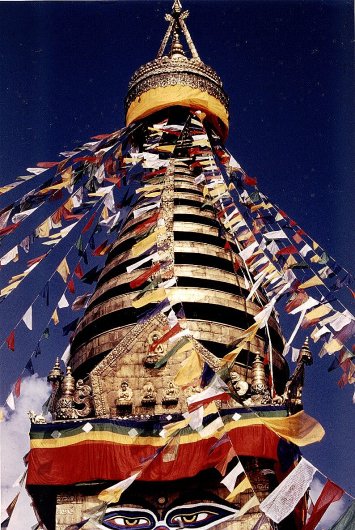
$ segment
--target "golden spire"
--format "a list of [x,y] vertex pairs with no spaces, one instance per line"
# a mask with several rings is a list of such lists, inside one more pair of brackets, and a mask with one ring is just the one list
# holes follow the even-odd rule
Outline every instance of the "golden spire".
[[174,58],[174,55],[184,55],[183,48],[180,42],[179,37],[181,33],[183,34],[191,53],[192,58],[200,60],[199,56],[186,25],[185,20],[189,15],[189,11],[182,11],[182,6],[180,0],[174,0],[171,14],[165,14],[165,20],[170,23],[165,34],[157,55],[157,59],[161,58],[163,55],[170,37],[172,38],[172,44],[169,56]]

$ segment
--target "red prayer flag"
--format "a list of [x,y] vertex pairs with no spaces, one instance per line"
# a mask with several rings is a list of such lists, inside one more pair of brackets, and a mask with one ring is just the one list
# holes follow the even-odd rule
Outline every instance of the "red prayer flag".
[[244,174],[242,178],[244,184],[251,186],[256,186],[257,184],[257,179],[254,177],[249,176],[245,174]]
[[96,214],[95,212],[91,217],[87,223],[84,227],[82,231],[82,233],[84,233],[89,230],[94,221]]
[[328,508],[332,503],[337,501],[343,496],[344,490],[334,483],[328,479],[315,504],[311,515],[308,521],[304,527],[304,530],[314,530]]
[[80,279],[83,277],[84,273],[83,271],[80,263],[78,263],[74,270],[74,274]]
[[224,246],[224,250],[231,250],[231,246],[229,242],[230,241],[226,241],[225,245]]
[[294,254],[298,252],[297,248],[293,245],[290,245],[281,249],[276,252],[276,257],[277,255]]
[[92,140],[100,140],[105,139],[110,137],[114,134],[116,133],[105,133],[107,134],[102,134],[91,137]]
[[38,162],[36,165],[38,166],[36,167],[48,169],[56,166],[60,163],[58,162]]
[[130,283],[130,287],[133,288],[139,287],[149,278],[156,272],[160,269],[160,264],[156,263],[146,271],[145,271],[141,274],[134,280],[133,279]]
[[47,255],[46,253],[42,255],[37,257],[38,258],[33,258],[27,261],[27,266],[30,267],[34,264],[39,262]]
[[19,377],[16,382],[14,386],[14,394],[18,399],[20,396],[21,381],[21,377]]
[[15,349],[15,334],[13,329],[10,334],[6,340],[7,345],[10,350],[14,351]]
[[0,230],[0,236],[2,236],[10,233],[15,230],[20,223],[16,223],[7,226],[1,229]]
[[75,293],[75,286],[73,278],[71,278],[67,284],[68,291],[72,293]]
[[154,351],[158,345],[165,342],[176,334],[182,329],[179,323],[176,323],[172,328],[161,337],[152,344],[149,349],[152,351]]
[[94,250],[93,249],[92,255],[95,256],[99,256],[104,254],[102,254],[104,250],[105,249],[109,248],[107,246],[108,240],[106,240],[101,244]]

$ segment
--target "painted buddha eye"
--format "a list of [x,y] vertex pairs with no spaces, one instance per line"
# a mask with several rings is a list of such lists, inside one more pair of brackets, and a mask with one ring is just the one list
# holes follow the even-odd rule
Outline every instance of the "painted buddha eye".
[[201,503],[202,504],[187,505],[172,509],[166,516],[166,521],[169,528],[189,528],[202,529],[213,528],[215,523],[219,523],[234,515],[237,511],[221,505]]
[[136,510],[135,511],[121,510],[117,510],[112,512],[106,513],[102,523],[104,527],[115,530],[124,530],[128,529],[135,530],[149,530],[153,529],[155,525],[154,516],[148,512]]

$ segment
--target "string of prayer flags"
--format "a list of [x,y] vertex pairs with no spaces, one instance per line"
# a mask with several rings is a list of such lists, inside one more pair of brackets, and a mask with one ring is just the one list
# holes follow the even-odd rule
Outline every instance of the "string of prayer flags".
[[226,498],[225,500],[231,502],[233,502],[237,496],[238,495],[245,492],[245,491],[249,489],[253,489],[251,484],[247,476],[245,476],[245,477],[234,489]]
[[299,501],[309,488],[316,470],[316,468],[303,457],[302,457],[299,463],[279,485],[264,499],[260,505],[260,510],[264,512],[270,519],[276,523],[280,523],[284,519],[293,511]]

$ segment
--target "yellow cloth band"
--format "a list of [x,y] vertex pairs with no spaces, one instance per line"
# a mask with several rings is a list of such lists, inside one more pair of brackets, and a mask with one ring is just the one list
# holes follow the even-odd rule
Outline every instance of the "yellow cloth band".
[[151,89],[136,98],[129,106],[126,117],[126,124],[127,126],[133,122],[146,117],[153,113],[168,107],[177,105],[191,108],[193,110],[200,110],[206,113],[206,117],[220,134],[224,141],[228,135],[229,123],[229,118],[228,113],[222,103],[216,98],[208,93],[192,87],[181,85],[161,87]]

